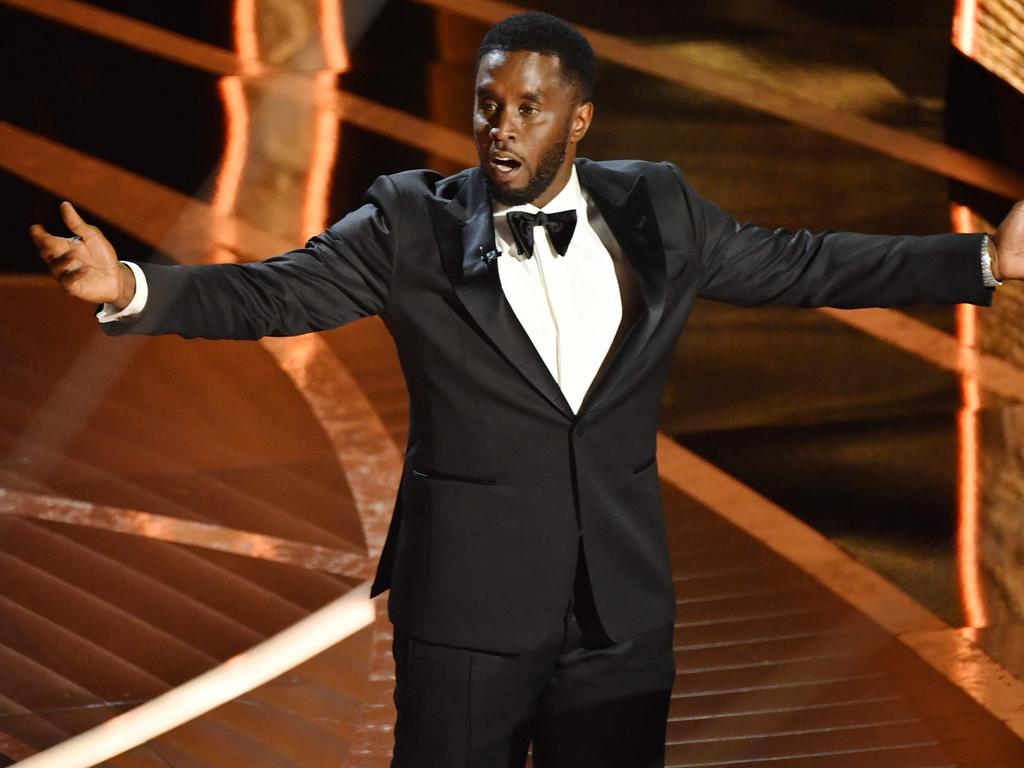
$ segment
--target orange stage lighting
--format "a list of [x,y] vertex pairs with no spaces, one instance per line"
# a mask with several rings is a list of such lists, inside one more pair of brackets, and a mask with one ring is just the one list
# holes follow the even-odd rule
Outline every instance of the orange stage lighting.
[[221,78],[219,86],[226,114],[226,135],[224,156],[221,168],[216,181],[215,192],[212,202],[214,214],[218,217],[228,217],[233,214],[244,168],[248,149],[249,118],[242,79],[229,76]]
[[[980,558],[980,527],[981,510],[979,496],[980,437],[978,414],[981,405],[980,388],[974,372],[977,368],[977,308],[972,305],[958,305],[957,310],[957,334],[964,373],[961,378],[962,403],[957,420],[959,451],[958,492],[958,533],[957,556],[961,598],[966,621],[969,626],[985,626],[988,622],[988,612],[985,600]],[[974,218],[970,208],[953,203],[951,210],[953,230],[960,232],[975,232]]]
[[[220,79],[219,86],[225,109],[226,133],[223,161],[217,177],[211,206],[214,215],[211,241],[215,244],[235,242],[234,233],[226,229],[232,225],[238,194],[247,160],[249,142],[250,120],[243,79],[235,76],[225,76]],[[236,0],[233,17],[233,27],[236,52],[245,74],[254,74],[260,71],[258,40],[256,31],[255,0]],[[215,248],[211,261],[235,261],[233,252],[220,248]]]
[[259,56],[258,37],[256,29],[256,19],[255,0],[236,0],[234,9],[233,20],[234,37],[236,53],[241,62],[244,74],[258,74],[262,69]]
[[972,56],[974,49],[977,18],[977,6],[978,0],[958,0],[955,12],[953,31],[953,42],[956,47],[967,56]]
[[335,108],[336,73],[347,69],[349,65],[348,53],[345,44],[342,5],[338,0],[320,0],[320,21],[321,47],[326,70],[316,73],[313,83],[314,126],[313,147],[307,177],[300,222],[300,237],[305,238],[327,226],[331,180],[338,150],[339,130],[339,119]]
[[314,77],[313,103],[315,112],[313,126],[314,136],[303,201],[300,223],[300,237],[305,238],[324,229],[327,225],[329,197],[334,166],[338,150],[339,130],[339,118],[334,103],[336,73],[330,70],[318,72]]
[[320,20],[321,41],[325,64],[327,68],[342,71],[349,69],[349,58],[344,35],[343,3],[338,0],[321,0],[319,16]]

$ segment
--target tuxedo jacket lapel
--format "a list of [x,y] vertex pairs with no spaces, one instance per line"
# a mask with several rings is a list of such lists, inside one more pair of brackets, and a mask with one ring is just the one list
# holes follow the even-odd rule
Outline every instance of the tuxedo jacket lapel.
[[480,170],[474,168],[453,200],[448,202],[429,197],[431,215],[445,271],[457,297],[480,329],[530,384],[569,419],[575,418],[572,409],[504,296],[499,279],[491,206]]
[[621,173],[590,162],[578,162],[577,167],[582,186],[589,193],[632,268],[643,306],[618,347],[610,351],[610,359],[591,387],[579,413],[581,417],[600,404],[629,371],[639,358],[657,327],[665,308],[667,288],[666,260],[657,220],[651,201],[645,177]]

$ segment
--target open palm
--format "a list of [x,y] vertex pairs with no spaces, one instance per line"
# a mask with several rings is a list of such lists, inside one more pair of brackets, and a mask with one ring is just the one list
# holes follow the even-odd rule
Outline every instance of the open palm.
[[60,209],[63,220],[74,236],[70,237],[60,237],[48,232],[38,224],[30,227],[30,234],[42,259],[67,293],[88,302],[125,305],[135,290],[130,271],[120,265],[114,248],[97,227],[86,223],[69,202],[62,202]]

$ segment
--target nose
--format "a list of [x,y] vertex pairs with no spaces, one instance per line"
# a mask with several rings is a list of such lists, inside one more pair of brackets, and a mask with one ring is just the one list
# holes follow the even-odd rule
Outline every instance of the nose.
[[490,130],[490,136],[493,141],[504,142],[514,137],[514,129],[509,111],[503,110],[492,118]]

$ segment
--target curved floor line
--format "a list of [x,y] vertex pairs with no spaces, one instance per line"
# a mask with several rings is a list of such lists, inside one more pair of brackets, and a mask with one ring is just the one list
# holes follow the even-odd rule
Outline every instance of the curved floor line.
[[360,554],[243,530],[164,515],[104,505],[47,494],[33,493],[0,487],[0,514],[9,514],[71,525],[83,526],[208,549],[361,579],[368,578],[370,569],[367,558]]
[[[26,429],[14,437],[15,445],[0,464],[0,487],[6,482],[19,490],[64,497],[39,480],[47,475],[39,467],[49,467],[58,454],[54,441],[47,436],[48,422],[60,422],[59,427],[63,432],[70,432],[69,425],[82,423],[82,401],[80,395],[76,396],[71,407],[67,398],[55,399],[52,393],[44,409],[38,409]],[[218,491],[229,491],[235,499],[250,506],[264,521],[281,517],[292,529],[292,540],[299,542],[320,541],[329,549],[365,553],[365,543],[356,544],[335,531],[315,522],[297,517],[215,475],[206,475],[207,482]],[[144,412],[142,408],[123,401],[107,402],[106,407],[126,419],[146,419],[162,433],[179,435],[179,426],[175,422]],[[154,452],[144,440],[121,436],[119,440],[131,440],[131,449],[135,454],[173,471],[190,470],[174,457]],[[26,378],[25,389],[46,384],[45,376],[34,370],[15,364],[6,366],[7,373]],[[109,470],[102,470],[90,461],[62,456],[61,461],[94,477],[109,476]],[[32,412],[32,405],[0,393],[0,407],[13,408],[28,415]],[[195,522],[216,526],[222,525],[194,508],[183,516]],[[36,457],[31,471],[11,463],[11,457],[30,454]],[[139,483],[121,475],[117,480],[120,485],[148,494]],[[115,438],[110,432],[93,423],[89,430],[101,440]],[[288,471],[288,481],[307,482],[304,478]],[[60,290],[52,278],[46,275],[49,290]],[[0,425],[0,439],[10,434]],[[173,509],[188,509],[175,502]]]

